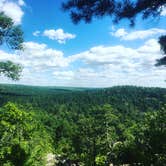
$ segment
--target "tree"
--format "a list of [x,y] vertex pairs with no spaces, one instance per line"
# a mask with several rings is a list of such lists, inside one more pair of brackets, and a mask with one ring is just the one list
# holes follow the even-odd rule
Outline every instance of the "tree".
[[166,123],[165,125],[166,117],[166,107],[164,107],[158,111],[154,112],[150,112],[146,113],[143,121],[141,125],[137,127],[139,128],[138,129],[135,134],[135,138],[136,148],[140,150],[138,151],[142,154],[144,154],[144,158],[139,160],[140,162],[142,159],[142,163],[146,164],[147,165],[151,165],[152,163],[157,166],[162,165],[164,165],[166,162],[166,157],[165,153],[166,149]]
[[10,61],[6,61],[8,62],[0,62],[0,75],[3,74],[8,77],[12,79],[13,80],[18,80],[20,76],[21,70],[22,72],[22,68],[19,64],[15,64]]
[[[0,15],[0,45],[6,44],[9,48],[15,50],[19,50],[23,49],[23,44],[22,46],[23,40],[23,33],[20,27],[21,26],[18,26],[14,25],[14,23],[11,18],[8,17],[1,12]],[[2,74],[14,80],[18,80],[20,76],[21,70],[22,72],[22,67],[18,64],[16,64],[10,61],[6,61],[8,62],[0,62],[0,75]]]
[[23,40],[23,33],[20,27],[21,26],[14,25],[14,23],[11,18],[8,17],[3,13],[1,11],[0,16],[0,43],[1,45],[5,43],[12,49],[19,50],[20,50],[24,47],[22,46]]
[[[65,11],[69,11],[72,21],[76,24],[82,20],[86,22],[87,23],[91,22],[94,17],[97,18],[101,18],[105,16],[109,16],[112,17],[114,22],[117,23],[122,19],[126,19],[130,20],[131,27],[132,25],[133,27],[135,23],[135,19],[137,15],[142,15],[142,19],[146,19],[150,17],[150,16],[155,17],[159,16],[163,9],[166,5],[166,1],[164,0],[134,0],[136,1],[130,0],[124,0],[120,1],[116,0],[69,0],[66,2],[62,3],[62,7]],[[162,49],[166,47],[165,45],[166,41],[166,36],[161,36],[159,40],[159,44],[161,45],[161,48],[164,52],[166,55],[166,49]],[[157,62],[156,66],[165,65],[166,65],[166,56],[161,59],[157,60]]]
[[0,141],[0,161],[1,159],[0,165],[2,165],[6,163],[13,163],[14,165],[18,164],[19,165],[23,165],[27,157],[26,151],[23,148],[23,139],[25,136],[27,140],[30,136],[32,128],[27,124],[31,122],[31,117],[29,113],[23,112],[18,109],[17,109],[15,105],[11,103],[9,103],[0,109],[0,120],[1,118],[0,125],[0,134],[1,132]]
[[[164,55],[165,53],[166,55],[166,34],[165,36],[161,36],[159,39],[159,43],[162,51]],[[164,56],[164,57],[158,60],[157,61],[156,66],[158,66],[165,65],[166,67],[166,56]]]
[[115,124],[117,124],[118,118],[111,113],[114,111],[110,105],[105,105],[101,107],[99,106],[95,106],[91,108],[85,113],[79,117],[78,122],[78,128],[73,140],[73,146],[80,159],[85,165],[98,166],[104,166],[106,162],[107,157],[107,153],[108,153],[110,149],[110,145],[116,138],[116,134],[114,128],[114,126],[109,126]]
[[45,155],[52,152],[53,148],[52,147],[52,140],[50,136],[41,122],[37,119],[38,115],[31,111],[27,112],[18,108],[17,108],[15,104],[8,102],[4,107],[0,108],[0,165],[4,166],[9,165],[11,166],[16,165],[24,166],[29,165],[39,165],[43,166],[45,162]]
[[153,165],[157,166],[164,165],[166,161],[165,150],[166,152],[166,130],[165,126],[166,114],[165,115],[166,110],[164,106],[161,110],[153,112],[149,112],[145,113],[142,120],[140,119],[139,123],[135,123],[129,128],[125,131],[131,137],[128,137],[125,141],[121,141],[114,144],[113,148],[111,149],[110,158],[111,163],[116,164],[127,164],[134,165],[132,164],[139,165],[146,165],[148,166]]
[[166,4],[166,0],[159,0],[161,1],[155,0],[138,0],[134,1],[130,0],[125,0],[121,1],[115,0],[69,0],[66,2],[62,3],[62,7],[64,10],[68,10],[72,19],[74,23],[78,23],[79,21],[84,20],[85,22],[89,22],[91,21],[93,17],[98,17],[97,18],[105,16],[114,16],[115,21],[118,21],[125,18],[129,19],[133,25],[135,17],[139,14],[142,14],[142,18],[145,19],[149,17],[150,16],[158,16],[161,12],[163,8]]

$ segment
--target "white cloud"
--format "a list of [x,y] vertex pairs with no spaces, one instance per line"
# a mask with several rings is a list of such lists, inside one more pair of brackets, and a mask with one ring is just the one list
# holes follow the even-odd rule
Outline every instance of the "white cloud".
[[69,63],[67,58],[64,57],[63,52],[59,51],[54,49],[48,48],[46,44],[40,44],[33,42],[27,42],[24,44],[26,49],[25,50],[22,54],[24,54],[21,56],[23,56],[30,60],[30,64],[33,66],[40,67],[38,68],[43,68],[47,69],[51,67],[52,68],[60,67],[64,67],[68,66]]
[[155,67],[156,60],[162,57],[160,51],[160,47],[156,39],[150,39],[137,49],[128,48],[121,45],[117,46],[109,46],[111,47],[100,46],[94,47],[87,51],[72,56],[69,58],[73,61],[81,60],[84,64],[84,68],[79,69],[75,74],[75,79],[70,83],[74,86],[76,85],[87,86],[100,86],[123,85],[128,84],[132,85],[149,86],[161,86],[166,87],[166,83],[164,81],[166,78],[166,69],[163,67]]
[[56,79],[67,80],[65,79],[69,80],[73,78],[74,76],[74,72],[72,71],[57,71],[53,72],[53,74],[54,75]]
[[38,36],[40,35],[40,31],[36,30],[38,31],[33,32],[33,36],[39,37]]
[[[85,51],[71,56],[65,57],[61,51],[50,48],[48,48],[46,44],[41,44],[33,42],[26,42],[25,45],[26,48],[24,52],[11,54],[5,52],[0,49],[0,61],[5,60],[11,60],[15,62],[20,63],[24,66],[23,76],[19,83],[26,84],[40,85],[73,86],[96,87],[107,87],[115,85],[129,85],[152,86],[159,86],[166,87],[166,83],[164,81],[166,78],[166,67],[155,67],[156,60],[163,56],[160,52],[160,47],[156,39],[150,39],[136,49],[135,49],[121,45],[113,46],[97,46]],[[2,80],[4,81],[4,77]]]
[[122,40],[132,40],[141,39],[145,39],[151,37],[155,35],[159,35],[164,34],[166,33],[166,29],[162,29],[154,28],[146,30],[140,30],[131,32],[127,32],[126,30],[122,28],[123,29],[118,29],[117,31],[113,32],[111,32],[111,36],[112,34],[113,36],[118,37]]
[[162,16],[166,16],[166,7],[164,7],[163,6],[162,11],[160,15]]
[[67,41],[65,40],[73,39],[77,36],[74,34],[66,33],[62,30],[64,29],[60,29],[54,30],[55,29],[51,29],[49,30],[45,30],[43,33],[43,35],[47,37],[52,40],[56,40],[58,43],[63,44]]
[[18,4],[21,6],[25,6],[25,2],[22,0],[18,0]]
[[34,42],[28,42],[24,43],[25,50],[20,52],[20,50],[18,53],[18,51],[13,54],[10,54],[5,52],[1,50],[0,51],[1,56],[0,57],[0,61],[8,60],[12,60],[14,62],[22,64],[25,68],[31,68],[39,70],[47,70],[51,68],[60,68],[67,67],[69,64],[68,59],[64,57],[63,52],[53,49],[47,48],[47,45],[43,44],[39,44]]
[[112,33],[111,34],[116,37],[123,37],[128,34],[125,30],[126,29],[121,28],[120,30],[119,28],[116,32]]
[[149,54],[153,55],[154,58],[154,55],[156,59],[157,57],[156,56],[160,55],[160,46],[157,41],[158,40],[152,39],[151,39],[147,41],[146,40],[145,44],[137,49],[138,53],[148,54],[147,55]]
[[[50,48],[48,48],[46,44],[41,44],[33,42],[25,42],[24,45],[25,50],[23,51],[16,51],[13,53],[8,53],[2,50],[0,50],[0,61],[3,61],[10,60],[16,63],[18,63],[22,65],[24,69],[22,75],[20,82],[16,83],[24,84],[41,85],[45,85],[49,84],[54,81],[52,79],[53,77],[52,72],[56,70],[60,70],[64,69],[69,66],[69,61],[66,57],[65,59],[63,52],[61,51]],[[13,82],[5,78],[1,78],[1,82],[4,82],[13,83]]]
[[78,59],[80,59],[86,63],[86,64],[91,65],[98,65],[113,64],[117,65],[117,64],[121,63],[122,58],[125,59],[130,58],[128,57],[133,57],[136,53],[137,52],[130,48],[127,48],[121,45],[116,45],[118,46],[109,46],[111,47],[100,46],[94,47],[87,51],[83,52],[79,54],[74,55],[71,57],[70,57],[72,61],[74,61]]
[[24,13],[21,7],[23,6],[23,2],[25,1],[20,1],[16,2],[9,0],[1,0],[0,3],[0,12],[3,12],[8,16],[12,18],[15,24],[21,24],[22,18],[24,14]]
[[150,39],[142,46],[136,49],[128,48],[121,45],[105,47],[106,46],[100,46],[94,47],[87,51],[83,52],[79,54],[74,55],[70,57],[71,61],[75,61],[79,59],[83,61],[84,61],[85,64],[92,66],[97,65],[97,66],[106,65],[115,65],[113,66],[122,65],[124,68],[124,65],[136,66],[137,64],[141,65],[145,62],[151,66],[154,66],[155,62],[155,59],[162,57],[161,53],[160,52],[160,47],[156,39]]

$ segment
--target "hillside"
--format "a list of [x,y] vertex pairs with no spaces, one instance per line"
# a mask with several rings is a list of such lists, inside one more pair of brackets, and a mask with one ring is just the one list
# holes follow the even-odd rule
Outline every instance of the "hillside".
[[119,107],[124,106],[122,107],[127,107],[131,106],[140,110],[141,111],[145,111],[150,108],[155,109],[159,109],[166,101],[166,89],[162,88],[150,88],[130,86],[120,86],[109,88],[88,88],[54,87],[44,87],[34,86],[12,85],[8,85],[0,84],[0,104],[1,106],[8,101],[17,102],[20,104],[30,103],[34,106],[48,110],[53,105],[59,105],[64,104],[68,105],[72,104],[81,105],[81,107],[89,105],[98,105],[111,104],[112,106]]
[[90,166],[108,166],[111,162],[115,165],[129,164],[130,165],[137,165],[141,163],[141,165],[163,165],[166,161],[166,129],[165,125],[166,117],[166,89],[162,88],[148,88],[129,86],[120,86],[109,88],[95,88],[97,89],[85,88],[55,87],[21,86],[19,85],[5,85],[1,84],[0,87],[0,141],[0,165],[4,166],[9,165],[20,166],[39,165],[44,166],[48,163],[52,163],[56,162],[58,166],[63,166],[75,164],[79,166],[83,165]]

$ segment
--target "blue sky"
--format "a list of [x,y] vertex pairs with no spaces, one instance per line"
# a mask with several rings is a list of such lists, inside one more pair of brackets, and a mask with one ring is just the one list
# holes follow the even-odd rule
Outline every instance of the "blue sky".
[[156,86],[161,87],[166,87],[166,67],[154,67],[155,61],[163,56],[160,50],[157,40],[159,36],[166,33],[166,11],[164,8],[160,18],[144,20],[137,18],[135,27],[131,28],[127,20],[123,20],[118,24],[114,25],[109,17],[98,20],[94,19],[92,23],[88,24],[82,22],[75,26],[70,19],[69,15],[61,10],[61,0],[47,0],[42,1],[36,0],[0,0],[0,11],[13,18],[16,25],[20,24],[24,32],[24,43],[25,51],[16,51],[11,52],[11,50],[0,48],[0,61],[11,60],[14,62],[19,63],[24,67],[20,81],[14,82],[1,76],[1,83],[10,83],[34,85],[67,86],[90,87],[108,87],[118,85]]

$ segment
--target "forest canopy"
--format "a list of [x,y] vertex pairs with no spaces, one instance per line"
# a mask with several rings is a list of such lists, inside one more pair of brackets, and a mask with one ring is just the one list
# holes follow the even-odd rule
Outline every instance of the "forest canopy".
[[0,105],[3,105],[0,110],[0,165],[4,166],[8,165],[17,166],[19,164],[24,166],[35,165],[44,165],[48,163],[47,156],[53,156],[53,163],[59,166],[77,164],[75,165],[98,166],[106,166],[112,163],[115,165],[129,164],[130,165],[141,163],[143,165],[163,165],[166,161],[166,129],[165,125],[166,117],[166,89],[160,88],[145,88],[125,86],[101,89],[67,88],[45,87],[17,86],[13,85],[0,85]]

